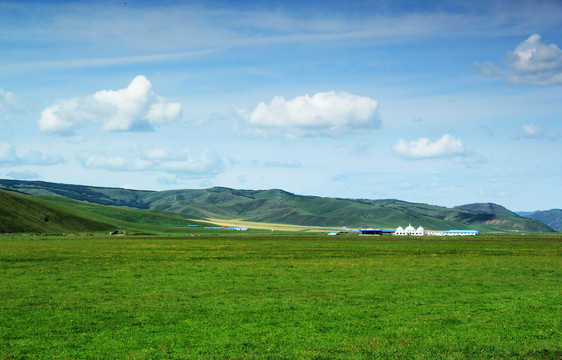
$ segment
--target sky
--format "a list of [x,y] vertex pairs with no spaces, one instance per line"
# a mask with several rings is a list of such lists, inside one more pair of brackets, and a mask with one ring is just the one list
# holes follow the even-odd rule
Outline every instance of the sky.
[[458,1],[202,1],[0,1],[0,178],[149,190],[196,189],[218,186],[240,189],[281,189],[298,194],[344,198],[393,199],[451,207],[476,202],[494,202],[516,212],[562,208],[562,0]]

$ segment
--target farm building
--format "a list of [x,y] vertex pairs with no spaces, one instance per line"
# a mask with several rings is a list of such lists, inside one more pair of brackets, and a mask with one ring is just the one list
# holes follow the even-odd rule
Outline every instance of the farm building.
[[405,236],[423,236],[424,234],[424,228],[420,226],[416,229],[410,225],[404,229],[403,228],[399,226],[394,233],[394,235]]
[[368,228],[364,229],[359,229],[359,235],[392,235],[394,234],[394,230],[387,230],[379,229]]
[[427,236],[462,236],[475,235],[479,235],[480,233],[479,231],[475,230],[449,230],[445,231],[426,231],[425,234]]
[[447,231],[443,231],[443,235],[448,236],[465,236],[476,235],[480,234],[480,232],[476,230],[449,230]]
[[241,231],[247,231],[248,229],[248,227],[228,227],[228,230]]

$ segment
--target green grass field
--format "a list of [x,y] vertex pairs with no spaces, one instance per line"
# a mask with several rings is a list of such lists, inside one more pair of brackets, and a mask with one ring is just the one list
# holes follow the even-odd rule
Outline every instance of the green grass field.
[[0,359],[477,359],[562,359],[562,235],[481,236],[468,239],[420,238],[382,238],[270,235],[221,235],[189,237],[44,237],[0,236]]

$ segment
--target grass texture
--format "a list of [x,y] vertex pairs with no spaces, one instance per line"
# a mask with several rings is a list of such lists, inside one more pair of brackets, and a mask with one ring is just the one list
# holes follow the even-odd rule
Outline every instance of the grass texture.
[[416,239],[358,238],[349,237],[334,239],[321,236],[263,236],[139,237],[36,237],[0,236],[0,359],[560,359],[562,355],[562,239],[559,235],[541,236],[484,236],[467,239],[421,238]]

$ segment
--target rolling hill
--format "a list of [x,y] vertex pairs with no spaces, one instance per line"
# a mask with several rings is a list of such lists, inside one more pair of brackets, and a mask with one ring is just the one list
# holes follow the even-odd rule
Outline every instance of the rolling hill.
[[168,214],[155,211],[95,204],[59,196],[47,195],[29,195],[12,191],[0,190],[0,233],[49,233],[53,234],[70,233],[105,233],[117,230],[132,233],[184,233],[187,225],[198,225],[205,226],[214,224],[189,220],[176,214]]
[[312,226],[347,227],[374,227],[393,228],[410,224],[434,230],[460,229],[468,227],[482,231],[509,231],[532,232],[538,231],[549,232],[553,230],[537,221],[521,217],[498,205],[477,206],[473,204],[451,209],[432,205],[412,203],[393,199],[381,200],[332,198],[298,195],[278,189],[262,190],[241,190],[221,187],[193,190],[146,191],[73,185],[67,185],[36,181],[0,180],[0,187],[7,188],[35,195],[64,197],[96,204],[109,205],[171,213],[190,219],[239,219],[243,221]]
[[466,210],[476,212],[498,215],[502,215],[513,216],[518,217],[519,215],[511,211],[500,205],[492,203],[474,203],[472,204],[468,204],[459,206],[455,206],[454,209]]
[[0,190],[0,233],[49,233],[72,232],[95,232],[113,230],[115,226],[105,222],[93,220],[87,215],[84,217],[76,215],[71,212],[64,211],[45,204],[39,201],[32,196]]

